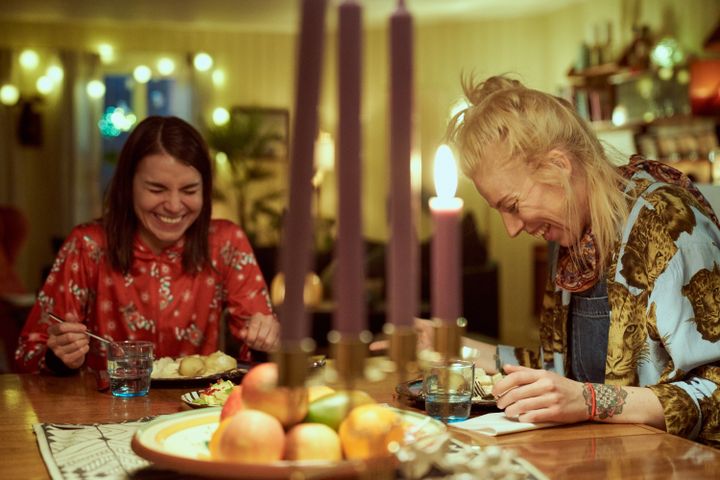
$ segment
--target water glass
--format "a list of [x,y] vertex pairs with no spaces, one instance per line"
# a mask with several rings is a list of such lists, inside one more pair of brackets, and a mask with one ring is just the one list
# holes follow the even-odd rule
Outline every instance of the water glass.
[[108,372],[111,392],[114,396],[123,397],[134,397],[146,395],[149,391],[153,360],[153,343],[148,341],[121,341],[112,343],[108,349]]
[[423,391],[425,399],[425,408],[427,415],[447,423],[465,420],[470,416],[474,378],[474,363],[463,360],[448,360],[431,364],[425,372],[423,380]]

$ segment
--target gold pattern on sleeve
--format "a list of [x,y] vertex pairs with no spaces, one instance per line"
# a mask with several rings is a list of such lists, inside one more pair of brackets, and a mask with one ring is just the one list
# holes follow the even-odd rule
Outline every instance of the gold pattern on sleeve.
[[676,435],[684,437],[688,437],[692,432],[699,419],[699,413],[697,408],[691,397],[682,388],[669,384],[661,384],[647,387],[654,392],[660,401],[663,407],[667,432]]
[[716,264],[712,271],[705,269],[698,271],[690,280],[688,284],[682,287],[682,295],[686,297],[692,306],[694,315],[692,319],[701,335],[703,339],[713,342],[720,341],[720,269]]
[[630,385],[637,384],[637,364],[648,357],[646,315],[647,291],[636,297],[629,293],[624,285],[613,282],[608,282],[608,296],[610,303],[612,317],[608,334],[608,348],[606,364],[606,383],[614,385]]

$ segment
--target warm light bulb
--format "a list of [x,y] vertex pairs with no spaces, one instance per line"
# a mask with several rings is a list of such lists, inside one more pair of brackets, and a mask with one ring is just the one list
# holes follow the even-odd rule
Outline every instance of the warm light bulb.
[[457,168],[453,154],[449,147],[444,144],[439,146],[435,156],[434,169],[434,179],[438,198],[451,198],[455,196],[458,180]]
[[659,68],[658,71],[658,77],[662,80],[668,81],[669,80],[673,77],[674,71],[672,68]]
[[47,68],[46,74],[55,84],[61,82],[64,76],[64,71],[60,66],[54,65]]
[[114,60],[115,55],[114,54],[114,49],[111,45],[106,43],[101,43],[103,44],[98,45],[98,52],[100,56],[101,62],[105,64],[112,63]]
[[677,72],[676,77],[678,83],[684,85],[689,83],[690,79],[690,74],[688,70],[686,69],[681,69]]
[[88,82],[86,90],[89,96],[96,99],[103,97],[105,93],[105,87],[104,83],[98,80],[93,80]]
[[19,92],[18,88],[14,85],[10,84],[4,84],[0,89],[0,102],[6,106],[10,106],[14,105],[18,102],[19,98]]
[[612,118],[611,120],[613,125],[618,126],[624,125],[627,121],[628,114],[627,109],[624,105],[618,104],[613,110],[612,114]]
[[213,60],[211,56],[206,53],[203,52],[196,54],[194,58],[193,63],[195,67],[198,71],[207,71],[211,68],[213,64]]
[[145,65],[139,65],[134,69],[133,73],[133,77],[137,82],[142,84],[146,83],[150,80],[152,76],[152,72],[150,68]]
[[316,141],[315,156],[315,165],[317,170],[330,171],[334,169],[334,157],[335,149],[334,142],[330,133],[321,131]]
[[157,65],[157,69],[160,74],[166,76],[171,75],[175,70],[175,64],[173,60],[167,57],[163,57],[158,60]]
[[230,115],[228,110],[222,107],[219,107],[213,110],[212,116],[213,122],[216,125],[220,126],[224,125],[228,123],[230,119]]
[[37,79],[36,83],[36,87],[39,93],[46,95],[52,91],[53,87],[53,82],[51,78],[47,76],[42,76]]
[[32,70],[38,67],[39,61],[39,56],[34,50],[28,49],[20,53],[19,60],[21,66],[29,70]]
[[214,86],[219,87],[223,86],[225,83],[225,73],[223,70],[219,69],[215,69],[212,73],[212,81]]
[[410,168],[411,188],[413,192],[420,192],[422,185],[422,157],[420,151],[416,147],[411,150],[410,164]]
[[220,167],[224,166],[228,164],[229,162],[227,154],[224,152],[217,152],[215,156],[215,160]]
[[[450,118],[454,118],[456,115],[470,107],[470,105],[465,98],[460,98],[451,106],[450,113]],[[461,120],[462,122],[462,117]]]

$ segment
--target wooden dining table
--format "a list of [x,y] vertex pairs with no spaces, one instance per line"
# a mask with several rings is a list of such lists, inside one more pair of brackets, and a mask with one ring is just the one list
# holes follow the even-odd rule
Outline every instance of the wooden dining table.
[[[467,443],[481,445],[499,445],[512,449],[551,479],[578,478],[596,479],[675,478],[682,479],[717,478],[720,470],[720,451],[710,447],[641,424],[609,424],[588,422],[492,437],[466,433],[450,428],[457,438]],[[58,377],[40,374],[0,374],[0,477],[7,479],[47,479],[49,475],[42,458],[32,426],[38,423],[73,423],[77,424],[116,423],[152,416],[180,412],[190,408],[181,401],[180,396],[193,388],[180,384],[153,385],[147,396],[127,399],[114,397],[107,391],[98,391],[95,375],[90,372],[82,372],[74,376]],[[360,381],[354,386],[366,391],[377,400],[397,406],[407,405],[394,393],[399,380],[396,374],[388,374],[380,381]],[[176,478],[185,478],[181,473]]]

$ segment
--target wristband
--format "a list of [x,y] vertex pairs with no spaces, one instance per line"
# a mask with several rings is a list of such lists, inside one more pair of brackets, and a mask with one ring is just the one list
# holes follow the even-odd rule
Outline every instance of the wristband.
[[586,382],[585,384],[589,390],[591,397],[591,410],[589,415],[588,420],[593,420],[596,414],[596,393],[593,384],[589,382]]

